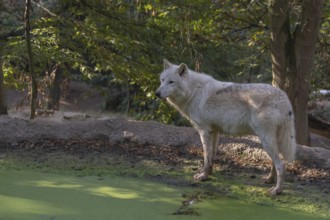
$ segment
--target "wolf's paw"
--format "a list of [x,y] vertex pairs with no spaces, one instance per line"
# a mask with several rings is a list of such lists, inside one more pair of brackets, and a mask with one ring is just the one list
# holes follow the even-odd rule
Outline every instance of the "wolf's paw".
[[282,189],[279,187],[271,187],[273,188],[269,189],[269,193],[272,195],[278,195],[282,193]]
[[196,181],[204,181],[209,179],[207,174],[205,172],[201,172],[196,174],[193,176],[193,179]]

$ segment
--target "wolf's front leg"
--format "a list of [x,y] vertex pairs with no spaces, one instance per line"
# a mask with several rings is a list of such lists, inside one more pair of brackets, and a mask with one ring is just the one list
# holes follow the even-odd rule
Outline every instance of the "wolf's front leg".
[[196,174],[194,176],[194,180],[196,181],[200,181],[207,180],[209,175],[212,173],[213,161],[213,157],[215,153],[215,152],[214,148],[218,141],[218,133],[214,131],[210,130],[200,130],[199,132],[201,140],[203,147],[204,161],[204,165],[202,169]]

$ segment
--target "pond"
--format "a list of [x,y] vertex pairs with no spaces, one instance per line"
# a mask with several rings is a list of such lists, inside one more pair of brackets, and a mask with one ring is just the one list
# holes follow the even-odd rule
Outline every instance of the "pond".
[[143,179],[113,176],[100,177],[94,176],[78,177],[74,175],[65,174],[61,175],[45,172],[23,170],[1,169],[0,174],[0,220],[107,220],[111,219],[122,220],[135,219],[154,220],[172,219],[176,220],[195,219],[200,220],[209,219],[254,220],[281,219],[300,220],[327,219],[302,212],[295,212],[289,209],[251,203],[226,196],[213,196],[206,193],[196,193],[196,187],[175,187]]

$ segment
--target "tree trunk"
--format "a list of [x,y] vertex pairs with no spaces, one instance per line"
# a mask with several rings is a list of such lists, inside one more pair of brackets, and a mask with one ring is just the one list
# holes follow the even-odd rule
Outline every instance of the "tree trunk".
[[313,63],[317,37],[318,36],[321,20],[321,15],[323,0],[303,0],[301,3],[300,23],[296,27],[292,35],[290,31],[289,8],[289,4],[287,0],[272,0],[270,6],[271,45],[272,59],[273,85],[282,89],[287,92],[289,98],[292,104],[295,115],[295,123],[297,143],[304,145],[309,145],[308,116],[307,106],[310,89],[311,74],[313,67]]
[[30,74],[31,78],[31,89],[30,94],[31,92],[30,109],[30,119],[34,119],[36,111],[37,89],[37,82],[35,73],[34,69],[33,56],[31,44],[30,27],[30,14],[31,2],[30,0],[26,0],[24,17],[25,27],[25,31],[26,43],[29,61]]
[[271,39],[270,45],[271,49],[272,67],[273,85],[282,89],[286,91],[286,78],[289,73],[288,68],[289,63],[288,56],[291,50],[290,49],[291,44],[290,43],[291,39],[289,17],[289,8],[287,0],[272,0],[270,6],[270,17]]
[[49,95],[48,99],[47,108],[49,110],[57,110],[59,109],[59,105],[61,89],[62,72],[59,66],[59,64],[56,64],[55,66],[49,74]]
[[4,91],[3,78],[2,61],[0,57],[0,115],[2,114],[6,114],[8,113],[7,110],[6,100]]

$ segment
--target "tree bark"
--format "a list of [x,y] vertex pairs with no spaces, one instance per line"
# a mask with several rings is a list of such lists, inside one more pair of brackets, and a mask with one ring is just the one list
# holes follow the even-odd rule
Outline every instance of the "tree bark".
[[308,118],[308,110],[307,106],[311,83],[311,74],[313,67],[313,63],[317,37],[319,32],[323,2],[323,0],[301,0],[301,6],[300,21],[292,35],[290,31],[290,12],[288,0],[272,0],[270,6],[271,45],[272,61],[273,85],[282,89],[287,92],[289,98],[292,104],[295,115],[295,123],[297,143],[304,145],[309,145]]
[[30,25],[30,14],[31,2],[30,0],[26,0],[24,16],[25,28],[25,33],[26,43],[28,55],[30,72],[31,80],[31,89],[30,94],[31,92],[30,107],[30,119],[32,119],[35,117],[37,100],[37,82],[34,68],[33,57],[32,49],[31,44]]
[[6,100],[4,91],[3,76],[2,61],[0,57],[0,115],[3,114],[8,114],[7,109]]
[[271,40],[270,45],[271,49],[272,69],[273,85],[282,89],[286,91],[286,78],[289,73],[288,68],[289,63],[288,54],[290,54],[290,46],[291,36],[290,32],[289,11],[288,0],[273,0],[271,2],[269,11],[270,15]]

